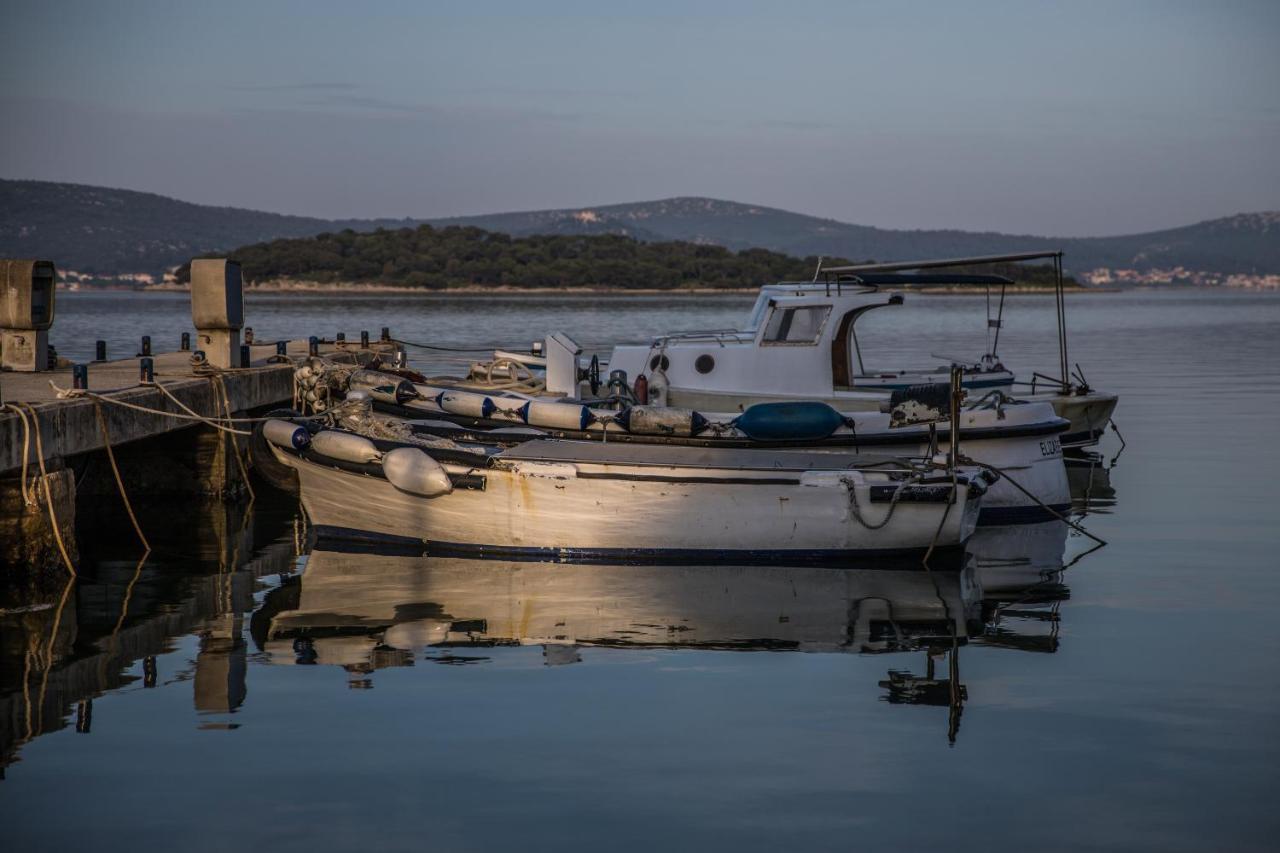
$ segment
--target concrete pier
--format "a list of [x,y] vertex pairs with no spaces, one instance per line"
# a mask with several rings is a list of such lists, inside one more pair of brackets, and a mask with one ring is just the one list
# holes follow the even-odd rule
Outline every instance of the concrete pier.
[[[105,457],[105,442],[96,409],[100,405],[127,490],[136,495],[179,494],[232,499],[244,489],[233,436],[197,421],[176,418],[82,397],[60,399],[50,381],[60,388],[73,387],[72,368],[31,373],[0,373],[0,394],[5,402],[30,403],[38,422],[44,460],[59,526],[74,561],[77,491],[83,499],[116,493],[116,486]],[[154,380],[195,413],[215,419],[224,416],[221,385],[225,387],[232,414],[239,416],[288,405],[292,399],[294,362],[309,355],[306,340],[287,343],[288,362],[277,360],[275,343],[251,347],[250,367],[219,370],[215,376],[197,374],[188,351],[154,354]],[[28,495],[36,485],[34,505],[23,500],[20,479],[23,457],[24,427],[18,414],[0,411],[0,568],[47,568],[61,561],[49,522],[34,431],[27,437]],[[162,412],[180,412],[179,408],[155,387],[141,384],[139,358],[89,364],[88,390],[119,401]],[[326,358],[362,363],[379,354],[392,355],[395,344],[372,341],[369,349],[326,344],[320,351]]]

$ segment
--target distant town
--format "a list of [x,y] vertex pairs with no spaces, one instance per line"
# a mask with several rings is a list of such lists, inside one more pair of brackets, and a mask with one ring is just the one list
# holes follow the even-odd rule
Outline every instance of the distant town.
[[1180,266],[1167,269],[1142,270],[1098,268],[1075,276],[1083,283],[1094,286],[1186,285],[1194,286],[1220,286],[1249,289],[1272,290],[1280,289],[1280,274],[1230,274],[1190,270]]

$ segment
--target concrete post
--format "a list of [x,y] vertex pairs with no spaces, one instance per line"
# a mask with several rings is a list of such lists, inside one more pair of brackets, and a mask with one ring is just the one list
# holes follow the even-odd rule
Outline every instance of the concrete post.
[[52,262],[41,260],[7,260],[0,260],[0,283],[3,287],[3,293],[0,297],[0,369],[27,372],[42,371],[48,369],[48,331],[53,323],[56,286],[56,270]]
[[240,264],[224,259],[194,259],[191,263],[191,286],[192,316],[199,342],[197,348],[204,351],[210,364],[224,369],[239,367],[240,345],[240,331],[243,326],[243,293]]

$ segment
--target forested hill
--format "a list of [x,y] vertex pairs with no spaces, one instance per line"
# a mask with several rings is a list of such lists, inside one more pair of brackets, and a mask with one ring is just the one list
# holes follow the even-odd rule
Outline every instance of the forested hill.
[[[361,233],[346,231],[305,239],[283,239],[240,248],[229,255],[240,263],[248,283],[295,281],[326,283],[369,283],[433,289],[503,287],[526,288],[606,287],[615,289],[756,288],[768,282],[811,279],[818,260],[816,256],[802,258],[762,249],[732,250],[719,246],[681,241],[642,242],[620,234],[512,236],[471,227],[422,227]],[[996,270],[1028,284],[1051,282],[1049,267],[1005,267]],[[187,279],[188,267],[179,270],[179,279]]]
[[472,226],[520,237],[532,235],[621,235],[647,242],[680,241],[718,245],[734,250],[760,248],[795,257],[823,255],[892,261],[1044,249],[1065,249],[1067,269],[1078,272],[1096,268],[1162,270],[1178,267],[1216,273],[1280,273],[1280,213],[1247,213],[1164,231],[1112,237],[1066,239],[955,230],[894,230],[851,224],[760,206],[706,198],[688,197],[598,207],[506,213],[442,220],[329,220],[192,204],[153,194],[75,184],[0,179],[0,256],[51,258],[63,269],[104,276],[132,273],[157,274],[197,256],[279,238],[308,236],[347,229],[366,231],[423,224]]

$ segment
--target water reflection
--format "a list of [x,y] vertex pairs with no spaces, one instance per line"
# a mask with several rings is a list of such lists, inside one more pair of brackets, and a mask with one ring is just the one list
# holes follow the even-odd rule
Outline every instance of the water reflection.
[[[65,728],[73,714],[77,732],[92,732],[93,699],[113,690],[154,688],[167,683],[193,681],[194,709],[203,714],[230,714],[246,699],[246,647],[243,637],[243,615],[253,610],[255,585],[261,577],[293,571],[297,552],[280,513],[252,512],[247,507],[217,503],[166,507],[168,523],[152,537],[158,548],[144,560],[116,555],[132,547],[128,539],[102,541],[103,553],[82,563],[79,577],[54,592],[6,589],[0,602],[0,768],[14,761],[20,746],[38,736]],[[156,658],[174,650],[176,639],[189,635],[200,638],[195,663],[175,672],[162,672]],[[106,513],[97,522],[105,529],[112,525]],[[225,726],[227,722],[209,721],[208,725]]]
[[1063,581],[1064,555],[1074,539],[1063,522],[981,529],[972,541],[969,565],[959,573],[774,566],[625,566],[513,562],[317,549],[298,565],[305,536],[290,504],[241,508],[218,505],[167,509],[174,522],[153,535],[158,551],[139,563],[128,537],[104,544],[77,581],[43,595],[9,593],[0,613],[0,767],[14,760],[22,743],[73,724],[80,733],[94,730],[94,699],[108,692],[189,684],[195,726],[234,730],[238,712],[249,702],[255,664],[341,667],[349,689],[373,689],[378,671],[419,665],[484,666],[510,646],[540,645],[546,667],[576,667],[593,656],[628,649],[693,649],[732,652],[836,653],[892,656],[881,677],[867,684],[891,705],[948,706],[947,734],[954,740],[969,690],[960,677],[961,650],[970,643],[1039,652],[1058,649],[1059,607],[1070,595]]

